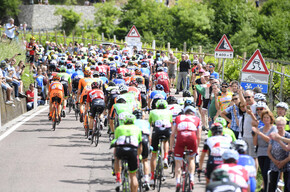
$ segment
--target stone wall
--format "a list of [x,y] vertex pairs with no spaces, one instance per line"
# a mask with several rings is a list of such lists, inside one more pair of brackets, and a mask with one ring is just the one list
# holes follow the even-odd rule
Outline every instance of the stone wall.
[[79,25],[81,26],[83,25],[85,21],[90,21],[94,20],[94,14],[96,10],[94,6],[76,6],[54,5],[21,5],[20,9],[21,11],[18,16],[19,22],[22,23],[26,22],[29,28],[33,27],[34,32],[35,31],[42,30],[52,30],[56,27],[59,27],[61,22],[61,16],[55,16],[54,13],[56,9],[56,7],[62,7],[68,9],[73,9],[74,11],[78,13],[82,13],[82,17],[80,22]]
[[12,105],[7,105],[5,104],[6,98],[6,93],[0,86],[0,94],[1,118],[1,125],[3,125],[21,115],[26,112],[27,112],[26,103],[26,99],[24,98],[20,98],[21,101],[19,102],[14,101],[15,105],[15,107],[11,106]]

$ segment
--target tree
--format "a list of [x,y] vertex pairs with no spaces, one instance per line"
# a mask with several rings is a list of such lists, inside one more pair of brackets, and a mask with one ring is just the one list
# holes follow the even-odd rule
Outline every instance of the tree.
[[79,14],[73,11],[72,9],[68,10],[64,8],[57,8],[54,14],[56,15],[60,15],[62,18],[62,20],[61,29],[65,31],[66,35],[70,35],[75,28],[78,22],[80,21],[81,17],[82,14]]
[[20,4],[21,6],[21,1],[19,0],[1,0],[0,3],[0,19],[2,19],[6,17],[7,16],[13,17],[17,16],[20,10],[19,9]]

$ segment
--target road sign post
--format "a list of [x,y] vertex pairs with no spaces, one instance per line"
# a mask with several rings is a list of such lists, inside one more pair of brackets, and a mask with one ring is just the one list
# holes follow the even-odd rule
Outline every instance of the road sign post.
[[126,41],[132,52],[130,53],[133,54],[133,49],[136,45],[138,51],[139,50],[143,49],[142,48],[142,46],[141,37],[136,27],[135,26],[134,24],[133,26],[130,30],[126,37],[125,36]]
[[243,67],[241,77],[241,85],[245,90],[248,89],[252,89],[256,87],[260,87],[262,89],[262,93],[268,93],[268,86],[269,70],[268,70],[264,60],[259,49],[257,49],[251,57],[245,66]]
[[233,53],[234,51],[226,35],[224,34],[218,44],[215,49],[215,58],[223,58],[222,67],[222,80],[224,80],[224,62],[226,58],[233,58]]

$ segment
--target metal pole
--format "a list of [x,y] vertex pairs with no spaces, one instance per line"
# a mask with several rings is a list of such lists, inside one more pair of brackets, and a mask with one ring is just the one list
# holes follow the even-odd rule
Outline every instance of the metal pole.
[[38,94],[37,91],[38,91],[36,86],[35,85],[34,92],[34,109],[38,108],[37,107]]
[[223,58],[222,67],[222,81],[224,81],[224,64],[225,58]]
[[104,33],[102,33],[102,42],[104,42]]
[[282,75],[281,78],[280,91],[280,95],[279,96],[280,102],[283,101],[283,94],[282,96],[283,91],[284,77],[285,68],[286,67],[282,66],[281,71]]
[[167,43],[168,54],[169,56],[170,48],[170,42]]
[[186,54],[187,49],[186,44],[186,42],[184,42],[183,48],[183,52]]
[[[273,83],[273,79],[274,71],[270,71],[270,85],[268,89],[269,95],[270,105],[270,109],[273,110],[274,108],[273,93],[272,89]],[[270,63],[270,69],[273,70],[274,70],[274,67],[273,63]]]
[[114,37],[114,43],[116,43],[116,35],[112,36]]
[[156,47],[156,43],[155,40],[153,40],[152,45],[152,49],[154,49],[153,53],[155,57],[156,51],[155,52]]

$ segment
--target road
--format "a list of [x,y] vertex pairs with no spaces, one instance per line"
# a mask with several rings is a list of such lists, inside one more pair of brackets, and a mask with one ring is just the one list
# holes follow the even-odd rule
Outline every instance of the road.
[[[111,174],[111,164],[112,150],[109,149],[109,140],[105,129],[102,133],[101,141],[98,147],[94,147],[90,145],[89,141],[85,139],[82,124],[74,118],[73,114],[68,114],[57,127],[55,131],[51,131],[51,122],[47,120],[48,109],[44,109],[41,113],[24,123],[9,135],[0,141],[0,191],[11,192],[25,191],[32,192],[44,192],[48,191],[61,192],[89,192],[94,191],[101,192],[114,191],[115,187],[115,178]],[[166,180],[162,187],[162,192],[175,191],[175,179],[170,176],[169,169],[165,171]],[[199,184],[196,177],[195,191],[199,192],[204,191],[204,177]]]

